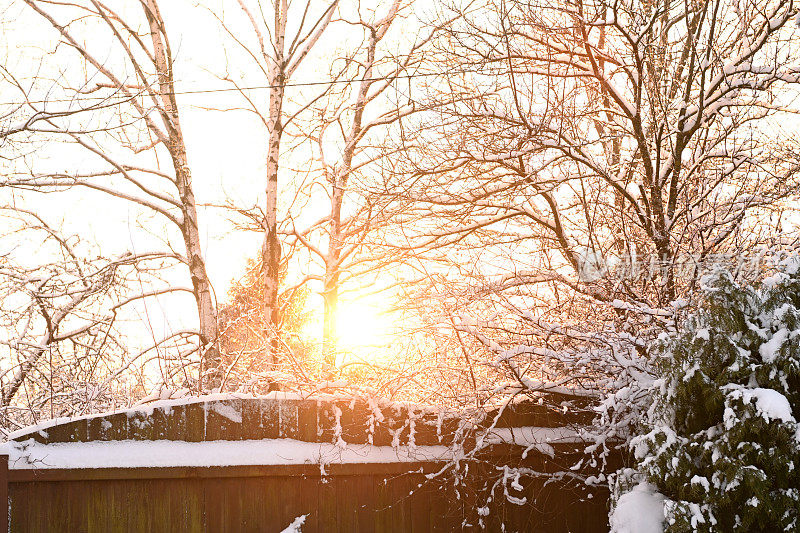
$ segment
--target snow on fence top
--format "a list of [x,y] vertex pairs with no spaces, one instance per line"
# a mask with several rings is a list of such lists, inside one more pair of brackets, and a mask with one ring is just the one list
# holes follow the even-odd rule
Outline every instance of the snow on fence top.
[[462,444],[469,450],[477,446],[504,444],[523,446],[552,455],[552,444],[577,443],[575,424],[590,424],[593,413],[585,409],[567,409],[575,406],[568,400],[555,410],[551,403],[517,402],[489,411],[455,411],[357,396],[320,395],[309,397],[283,392],[274,392],[264,396],[219,394],[174,400],[163,400],[108,413],[50,420],[12,433],[7,448],[13,468],[61,467],[78,468],[117,466],[210,466],[347,462],[442,461],[447,453]]
[[257,440],[192,442],[161,440],[153,441],[138,441],[130,440],[43,444],[32,441],[12,442],[7,445],[9,468],[15,470],[102,468],[214,467],[290,465],[319,465],[320,471],[324,476],[326,466],[331,464],[398,463],[444,462],[454,458],[454,451],[448,446],[386,446],[356,445],[338,446],[334,444],[305,442],[289,439],[263,439]]

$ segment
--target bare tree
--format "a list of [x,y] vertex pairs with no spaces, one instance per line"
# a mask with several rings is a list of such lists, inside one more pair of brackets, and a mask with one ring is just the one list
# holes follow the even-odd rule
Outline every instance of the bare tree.
[[[3,364],[0,376],[0,405],[3,409],[4,427],[25,425],[43,417],[63,416],[130,403],[133,395],[143,393],[149,384],[143,375],[133,379],[135,387],[126,389],[119,377],[130,378],[147,366],[148,355],[154,346],[136,354],[128,347],[120,325],[127,319],[126,307],[148,298],[181,290],[158,280],[165,263],[177,263],[178,257],[160,252],[128,254],[112,259],[97,256],[90,247],[76,235],[65,235],[35,212],[5,206],[0,211],[0,218],[8,230],[0,242],[3,252],[0,262],[0,290],[2,297],[0,316],[3,332],[0,342]],[[177,351],[176,361],[161,360],[162,380],[169,382],[171,373],[184,373],[178,380],[184,382],[197,371],[197,358],[186,372],[189,353]],[[172,338],[159,341],[162,348],[171,343],[189,347],[193,334],[173,333]],[[138,282],[147,281],[147,290],[143,293]],[[196,354],[199,348],[195,341],[192,351]]]
[[[156,0],[145,0],[123,7],[119,12],[101,1],[73,2],[44,2],[29,0],[24,3],[57,33],[59,42],[50,59],[55,61],[66,60],[68,65],[48,95],[33,94],[30,87],[17,83],[29,116],[22,127],[7,129],[6,134],[23,129],[36,131],[83,152],[86,166],[63,172],[53,172],[35,167],[4,178],[3,186],[38,191],[48,191],[79,187],[101,192],[130,202],[156,215],[179,230],[183,243],[182,262],[188,268],[199,321],[199,336],[205,367],[214,371],[218,363],[216,310],[201,243],[197,211],[185,141],[180,122],[174,75],[174,53]],[[105,42],[112,43],[110,52]]]
[[[450,323],[467,338],[477,366],[494,370],[483,392],[505,402],[516,396],[569,391],[597,399],[611,391],[600,451],[622,436],[634,417],[613,407],[634,404],[639,385],[649,379],[648,341],[665,328],[677,327],[679,311],[689,302],[704,266],[724,256],[748,257],[757,249],[793,243],[775,230],[798,191],[797,139],[781,128],[782,118],[799,111],[790,94],[800,79],[800,68],[791,58],[799,39],[793,24],[800,8],[795,1],[609,1],[545,2],[517,0],[470,4],[470,10],[439,42],[438,64],[447,65],[448,75],[430,86],[443,98],[462,97],[443,107],[415,132],[426,148],[410,151],[405,174],[394,175],[393,189],[406,196],[417,223],[404,225],[404,235],[411,243],[428,245],[427,258],[443,310],[436,328]],[[752,269],[744,275],[760,276],[761,269]],[[613,396],[623,388],[625,401]]]
[[[319,270],[306,271],[305,279],[321,281],[324,303],[323,330],[323,358],[332,368],[336,355],[336,331],[337,309],[342,285],[375,272],[398,260],[376,244],[376,235],[390,218],[392,202],[373,190],[381,184],[382,161],[391,158],[402,148],[386,142],[389,130],[397,127],[401,120],[425,109],[425,104],[415,100],[401,89],[401,85],[423,67],[424,49],[437,31],[436,27],[421,33],[413,39],[398,34],[399,25],[407,22],[409,3],[396,0],[383,7],[384,13],[365,14],[359,5],[351,20],[344,16],[344,21],[354,28],[348,37],[358,43],[338,52],[330,74],[330,87],[325,96],[313,105],[298,137],[312,145],[319,170],[318,177],[305,180],[289,208],[289,213],[280,230],[292,241],[308,252],[312,260],[321,262]],[[319,217],[309,217],[304,213],[306,205],[313,204],[321,189],[325,192],[326,213]],[[408,40],[407,44],[397,44],[399,39]]]
[[[701,3],[585,1],[567,5],[530,2],[490,2],[473,17],[467,17],[441,41],[442,61],[459,64],[464,73],[441,81],[441,93],[465,95],[453,105],[440,107],[440,132],[420,131],[430,141],[412,165],[404,186],[423,220],[438,220],[442,229],[430,235],[429,225],[408,235],[431,246],[456,245],[467,251],[486,248],[499,265],[504,257],[512,267],[504,272],[500,265],[491,273],[495,291],[551,283],[551,290],[615,307],[614,299],[624,300],[613,316],[634,308],[663,308],[686,293],[697,276],[677,276],[682,261],[708,262],[716,254],[736,254],[774,241],[774,225],[787,199],[798,193],[797,164],[788,154],[798,149],[790,134],[782,135],[779,125],[781,114],[796,111],[782,89],[800,81],[800,70],[787,59],[798,38],[791,24],[799,9],[794,2],[705,2]],[[620,280],[602,276],[611,266],[653,260],[652,276],[636,275]]]
[[[268,337],[273,337],[270,358],[276,365],[279,342],[276,336],[280,325],[278,296],[279,270],[281,259],[281,244],[278,232],[278,212],[279,180],[282,138],[287,127],[309,104],[302,104],[290,112],[285,108],[286,90],[293,77],[328,28],[336,12],[339,0],[324,1],[318,10],[312,0],[307,0],[295,9],[288,0],[272,0],[267,6],[259,2],[251,4],[243,0],[237,0],[238,7],[247,19],[247,32],[240,32],[218,16],[221,25],[235,43],[253,63],[265,82],[268,90],[268,105],[266,111],[242,90],[248,109],[258,116],[267,129],[266,196],[262,225],[264,233],[262,253],[262,267],[265,271],[264,310],[263,316],[269,321],[264,326]],[[291,27],[295,30],[289,33]]]

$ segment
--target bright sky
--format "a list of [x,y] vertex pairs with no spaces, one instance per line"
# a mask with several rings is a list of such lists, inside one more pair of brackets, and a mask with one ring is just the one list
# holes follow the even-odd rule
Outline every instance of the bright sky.
[[[225,109],[242,105],[242,98],[234,92],[179,95],[182,126],[187,141],[196,195],[200,203],[217,203],[229,198],[238,206],[263,205],[266,130],[256,117],[244,111],[213,111],[208,108]],[[218,9],[221,0],[209,0],[200,4],[192,0],[161,1],[162,13],[169,29],[172,46],[176,50],[178,91],[190,91],[230,88],[217,76],[228,73],[244,85],[264,85],[265,79],[252,69],[245,55],[227,40],[207,7]],[[163,247],[164,226],[158,218],[144,216],[127,202],[102,195],[75,191],[61,195],[27,195],[21,202],[29,202],[56,224],[62,220],[65,231],[76,233],[98,244],[106,256]],[[55,77],[57,68],[70,70],[72,64],[67,60],[40,65],[34,60],[53,47],[54,32],[17,0],[0,0],[0,55],[9,71],[29,76],[36,74]],[[246,260],[257,253],[262,238],[261,234],[233,230],[223,213],[215,209],[203,209],[200,220],[209,273],[219,300],[224,301],[230,281],[243,274]],[[164,299],[136,310],[159,335],[163,332],[195,321],[192,300],[183,295],[179,301]],[[294,82],[327,80],[331,53],[346,42],[350,27],[342,23],[332,27],[295,77]],[[356,337],[359,331],[379,331],[387,326],[376,321],[383,307],[380,295],[360,303],[343,301],[340,321],[343,336]],[[45,149],[54,168],[81,166],[81,157],[56,144]],[[305,168],[307,154],[295,152],[283,167]],[[19,94],[3,86],[0,90],[0,102],[18,101]],[[404,20],[396,39],[414,37],[413,24]],[[226,2],[225,20],[236,26],[236,10],[233,2]],[[266,109],[267,90],[248,91]],[[366,9],[387,4],[386,0],[362,1]],[[179,251],[182,245],[175,231],[171,229],[170,238]],[[283,189],[291,189],[289,172],[281,176]],[[316,219],[316,206],[312,203],[305,215]],[[0,191],[0,202],[10,202],[9,191]],[[321,307],[321,298],[315,297],[311,304]]]
[[[225,109],[242,105],[242,99],[235,91],[178,96],[182,126],[186,138],[196,197],[199,203],[219,203],[229,199],[239,206],[263,205],[265,183],[266,129],[253,114],[242,111],[214,111],[207,108]],[[27,203],[46,213],[49,220],[57,224],[61,221],[65,231],[80,234],[83,238],[97,243],[105,255],[162,248],[165,224],[126,202],[100,194],[76,191],[61,195],[21,195],[2,190],[0,201]],[[231,87],[217,77],[228,72],[246,86],[265,85],[264,77],[253,71],[244,54],[228,41],[207,8],[220,2],[211,0],[202,6],[191,0],[171,0],[160,5],[169,31],[173,49],[177,51],[176,74],[178,92]],[[208,271],[219,300],[224,301],[231,280],[243,275],[246,260],[259,252],[262,236],[258,233],[233,230],[224,213],[217,209],[202,209],[200,216]],[[0,50],[10,71],[26,76],[32,75],[35,67],[32,59],[53,47],[55,33],[19,1],[7,1],[4,9],[0,8],[3,31],[0,37]],[[138,307],[135,312],[150,324],[156,335],[195,321],[191,297],[180,296]],[[292,81],[317,81],[327,79],[329,63],[324,56],[345,42],[346,25],[335,25],[307,59]],[[58,146],[48,146],[40,155],[46,153],[55,169],[80,167],[82,156]],[[379,300],[366,303],[367,312],[360,311],[351,303],[343,302],[343,315],[374,317]],[[55,69],[76,66],[75,54],[65,54],[73,60],[43,65],[40,71],[55,76]],[[267,90],[250,90],[248,94],[266,108]],[[19,94],[5,88],[0,91],[0,101],[18,101]],[[228,1],[225,20],[236,26],[236,11]],[[302,167],[304,163],[301,153],[286,161],[288,167]],[[176,231],[169,229],[170,241],[182,252],[182,245]],[[286,173],[281,177],[284,188],[290,188],[289,177]],[[356,320],[343,319],[343,331]],[[311,303],[321,307],[321,298],[315,297]],[[181,278],[178,283],[184,286],[189,281]],[[381,6],[387,3],[375,0],[374,5]],[[325,211],[308,214],[315,218]]]

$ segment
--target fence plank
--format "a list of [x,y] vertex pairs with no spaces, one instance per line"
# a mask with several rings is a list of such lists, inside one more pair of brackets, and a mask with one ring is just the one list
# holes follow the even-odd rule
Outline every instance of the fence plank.
[[9,479],[8,456],[7,454],[0,454],[0,502],[5,502],[5,509],[0,511],[0,531],[9,531],[9,526],[8,518],[9,512],[9,498],[8,487]]

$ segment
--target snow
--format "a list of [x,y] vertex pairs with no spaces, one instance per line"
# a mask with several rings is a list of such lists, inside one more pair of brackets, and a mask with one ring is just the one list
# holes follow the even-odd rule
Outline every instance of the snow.
[[751,393],[756,400],[756,407],[761,414],[767,421],[772,420],[780,420],[784,422],[795,422],[789,401],[784,395],[774,389],[760,388],[754,388]]
[[657,492],[654,486],[648,483],[642,482],[627,493],[620,497],[610,517],[611,533],[662,533],[664,522],[664,496]]
[[710,485],[708,479],[704,476],[694,475],[689,482],[692,484],[697,484],[701,485],[704,489],[706,493],[710,492]]
[[698,524],[704,524],[706,521],[704,516],[703,516],[701,507],[696,503],[690,501],[688,505],[690,511],[692,515],[690,523],[693,530],[697,529]]
[[236,423],[242,423],[242,418],[240,413],[236,411],[233,407],[227,404],[219,403],[211,403],[206,405],[206,407],[209,408],[224,417]]
[[[746,404],[750,404],[754,399],[756,409],[761,416],[768,422],[771,420],[778,420],[788,423],[795,423],[790,404],[788,399],[781,393],[773,389],[756,387],[752,388],[732,384],[722,387],[729,391],[728,395],[734,399],[740,399]],[[728,428],[733,427],[738,421],[734,411],[729,406],[725,410],[723,417]]]
[[31,439],[23,442],[9,441],[5,447],[9,453],[9,469],[95,468],[178,467],[196,467],[258,465],[386,463],[426,461],[446,461],[452,458],[450,447],[440,446],[392,447],[348,444],[345,449],[329,443],[311,443],[288,439],[266,439],[260,440],[192,442],[160,440],[156,441],[97,441],[85,443],[64,443],[42,444]]
[[771,276],[766,277],[762,282],[762,285],[767,288],[771,289],[789,280],[790,276],[783,272],[779,272]]
[[281,533],[301,533],[301,527],[304,523],[307,515],[302,515],[295,518],[293,522],[283,530],[282,529]]
[[770,339],[759,347],[759,352],[764,363],[772,363],[777,356],[781,347],[789,337],[789,332],[786,328],[782,328],[774,333]]
[[338,447],[342,448],[346,447],[346,442],[343,440],[342,435],[341,417],[342,413],[341,409],[338,406],[334,405],[335,422],[334,433],[334,438]]
[[506,428],[492,428],[483,441],[489,444],[514,444],[524,446],[531,446],[544,445],[552,443],[580,443],[584,442],[581,438],[579,433],[573,429],[566,427],[557,427],[551,428],[522,426],[524,427]]
[[520,379],[525,386],[527,391],[532,392],[544,392],[560,394],[568,396],[576,396],[592,398],[597,397],[597,391],[587,389],[577,386],[564,386],[559,383],[545,382],[527,377],[528,376],[521,376]]
[[93,415],[95,416],[77,417],[72,418],[70,417],[62,417],[46,420],[34,425],[27,426],[18,430],[9,433],[6,437],[10,440],[23,436],[38,432],[43,436],[47,438],[47,432],[46,430],[57,425],[70,422],[77,419],[82,418],[89,419],[105,415]]

